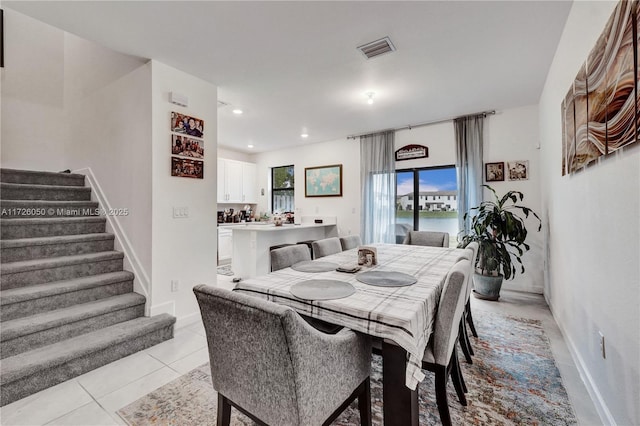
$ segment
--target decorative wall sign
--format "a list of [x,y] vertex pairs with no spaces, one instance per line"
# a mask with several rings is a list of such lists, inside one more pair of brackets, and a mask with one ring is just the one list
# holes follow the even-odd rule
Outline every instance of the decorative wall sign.
[[342,164],[338,165],[322,166],[305,168],[305,197],[319,197],[342,196]]
[[520,161],[511,161],[507,162],[508,179],[513,181],[518,180],[529,180],[529,162],[525,160]]
[[201,159],[204,158],[204,141],[201,139],[197,139],[179,135],[173,133],[171,136],[172,145],[171,154],[176,155]]
[[494,162],[492,163],[485,163],[485,181],[488,182],[500,181],[504,181],[504,162]]
[[201,138],[204,137],[204,121],[198,118],[196,118],[179,113],[175,112],[171,112],[171,131],[178,133]]
[[638,67],[640,29],[640,2],[620,0],[595,45],[581,69],[562,103],[562,174],[572,173],[594,161],[602,155],[610,154],[627,145],[637,142],[640,123],[640,103],[636,89],[636,82],[640,80],[640,71]]
[[171,176],[184,177],[199,179],[203,179],[203,171],[204,165],[203,161],[194,160],[176,157],[171,156]]
[[403,147],[395,151],[395,160],[398,161],[408,160],[420,158],[428,158],[428,147],[421,145],[415,144],[411,144]]

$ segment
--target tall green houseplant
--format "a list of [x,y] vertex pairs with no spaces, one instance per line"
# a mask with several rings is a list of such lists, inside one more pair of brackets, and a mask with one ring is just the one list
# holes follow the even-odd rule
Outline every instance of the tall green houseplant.
[[517,272],[516,264],[519,264],[521,274],[525,272],[521,257],[531,247],[525,242],[527,235],[527,231],[524,220],[531,215],[537,219],[539,233],[542,223],[539,217],[533,210],[518,203],[524,199],[524,195],[518,191],[509,191],[500,198],[494,189],[487,185],[482,185],[493,193],[494,200],[482,202],[479,206],[473,207],[464,216],[465,221],[471,215],[471,224],[470,231],[459,238],[461,247],[465,247],[472,242],[478,242],[479,246],[474,277],[474,295],[482,299],[495,300],[499,299],[499,294],[503,279],[513,279]]

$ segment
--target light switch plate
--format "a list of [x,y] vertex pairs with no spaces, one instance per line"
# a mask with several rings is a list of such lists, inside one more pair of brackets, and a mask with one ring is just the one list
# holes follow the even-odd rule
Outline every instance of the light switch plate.
[[188,207],[173,207],[173,218],[177,219],[188,218],[189,216],[189,211]]

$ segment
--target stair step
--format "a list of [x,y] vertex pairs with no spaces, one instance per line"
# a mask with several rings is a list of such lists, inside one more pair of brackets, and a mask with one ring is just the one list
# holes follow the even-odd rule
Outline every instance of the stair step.
[[123,253],[114,251],[93,253],[44,259],[5,263],[0,274],[0,286],[1,290],[75,278],[92,275],[121,271],[123,267]]
[[2,370],[0,374],[0,405],[2,406],[82,374],[133,353],[142,350],[173,337],[173,326],[175,318],[165,313],[151,318],[143,317],[120,323],[89,333],[36,349],[2,360]]
[[126,271],[89,276],[80,278],[5,290],[0,293],[0,317],[2,322],[76,305],[127,293],[133,291],[134,274]]
[[84,186],[85,176],[80,174],[23,170],[1,168],[0,171],[0,181],[7,183],[30,184],[50,185],[71,186]]
[[125,321],[144,316],[145,297],[136,293],[130,293],[77,305],[40,314],[9,321],[3,321],[0,336],[2,359],[16,355],[23,352],[70,338]]
[[39,200],[3,200],[1,202],[1,212],[2,218],[21,218],[25,219],[55,217],[73,217],[94,216],[98,216],[98,203],[90,201],[61,201]]
[[106,233],[97,233],[95,234],[72,235],[17,239],[9,240],[0,240],[0,245],[1,253],[0,262],[5,263],[54,257],[109,251],[113,250],[114,246],[114,235]]
[[106,221],[105,217],[89,216],[83,217],[73,217],[65,218],[61,217],[51,218],[15,219],[0,219],[0,238],[3,240],[33,238],[52,236],[87,234],[100,233],[105,232]]
[[71,186],[47,185],[19,184],[13,183],[7,183],[1,182],[0,189],[3,200],[41,200],[64,201],[87,201],[91,200],[91,187]]

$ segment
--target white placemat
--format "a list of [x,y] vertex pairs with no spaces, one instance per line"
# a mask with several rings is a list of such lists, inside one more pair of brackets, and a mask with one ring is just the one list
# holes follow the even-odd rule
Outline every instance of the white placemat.
[[313,273],[326,272],[336,270],[339,265],[335,263],[323,261],[303,261],[292,265],[291,268],[297,271],[302,272],[308,272]]
[[290,290],[291,294],[300,299],[309,300],[328,300],[344,298],[353,294],[357,291],[354,286],[347,282],[335,280],[321,279],[309,280],[297,283],[291,286]]
[[362,283],[374,286],[387,287],[400,287],[412,285],[417,282],[417,278],[411,275],[405,273],[390,271],[368,271],[356,275],[356,279]]

